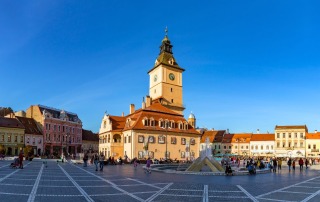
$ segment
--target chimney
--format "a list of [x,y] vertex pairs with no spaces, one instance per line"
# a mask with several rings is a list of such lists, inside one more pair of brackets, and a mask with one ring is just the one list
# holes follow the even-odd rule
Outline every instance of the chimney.
[[317,130],[315,130],[314,133],[317,133]]
[[134,113],[135,111],[135,105],[134,104],[130,104],[130,114]]
[[124,117],[124,112],[122,112],[122,117]]
[[259,134],[260,134],[260,132],[258,128],[256,133]]
[[229,134],[229,129],[227,129],[226,132],[226,134]]
[[146,107],[149,107],[151,104],[151,97],[150,96],[146,96]]
[[142,109],[145,109],[146,108],[146,104],[144,100],[144,96],[143,98],[142,105]]

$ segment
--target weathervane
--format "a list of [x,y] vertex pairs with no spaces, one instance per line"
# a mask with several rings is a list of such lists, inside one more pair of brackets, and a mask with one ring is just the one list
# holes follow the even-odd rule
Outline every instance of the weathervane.
[[168,30],[167,26],[166,25],[165,32],[165,36],[167,36]]

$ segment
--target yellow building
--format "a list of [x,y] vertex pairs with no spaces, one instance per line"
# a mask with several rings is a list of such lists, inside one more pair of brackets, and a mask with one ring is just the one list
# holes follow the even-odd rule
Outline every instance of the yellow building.
[[13,118],[8,118],[0,117],[0,154],[11,155],[18,155],[20,150],[24,148],[24,139],[25,129],[24,127],[17,119]]
[[305,139],[307,132],[308,134],[308,129],[306,125],[294,125],[292,126],[276,126],[275,129],[275,150],[276,156],[289,156],[298,157],[305,156],[306,152],[305,151],[306,147],[305,146]]
[[307,157],[318,158],[320,155],[319,149],[320,147],[320,132],[317,132],[313,133],[307,133],[306,136],[306,155]]
[[182,74],[185,70],[180,67],[173,56],[171,43],[167,34],[162,41],[160,49],[160,53],[154,65],[148,73],[150,78],[149,91],[149,95],[143,100],[141,109],[135,110],[135,106],[131,103],[129,115],[123,116],[114,116],[105,114],[102,120],[99,135],[99,151],[104,153],[107,157],[111,156],[118,157],[128,156],[130,158],[136,157],[140,159],[149,157],[158,159],[167,158],[185,160],[199,157],[200,133],[195,130],[196,124],[196,117],[191,113],[187,121],[183,116],[184,107],[182,93]]

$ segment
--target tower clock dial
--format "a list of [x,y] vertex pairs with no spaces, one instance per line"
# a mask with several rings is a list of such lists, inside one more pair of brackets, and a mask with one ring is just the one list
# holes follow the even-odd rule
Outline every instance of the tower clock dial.
[[175,79],[175,75],[172,73],[169,74],[169,79],[173,81]]
[[154,75],[154,82],[156,82],[158,77],[156,76],[158,75]]

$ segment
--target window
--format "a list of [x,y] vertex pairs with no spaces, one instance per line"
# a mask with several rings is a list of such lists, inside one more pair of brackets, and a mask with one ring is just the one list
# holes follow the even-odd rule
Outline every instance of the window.
[[173,89],[171,87],[171,92],[173,92]]
[[282,143],[283,149],[285,146],[285,142]]
[[280,133],[277,133],[277,138],[280,138]]
[[271,145],[271,149],[273,150],[273,145]]
[[261,145],[261,150],[263,150],[263,145]]
[[289,142],[288,145],[288,147],[291,147],[291,142]]
[[220,150],[220,145],[218,146],[219,148]]
[[62,132],[65,132],[65,126],[62,127]]
[[256,150],[258,150],[258,146],[256,144],[255,149]]
[[314,149],[316,149],[316,145],[314,143],[313,148]]
[[251,147],[252,151],[254,148],[253,144]]
[[280,145],[280,142],[277,142],[277,146],[279,149]]
[[60,124],[58,127],[58,131],[60,132]]
[[303,147],[303,142],[300,142],[300,147]]
[[285,138],[286,137],[284,132],[283,134],[283,138]]
[[23,143],[24,141],[24,136],[20,136],[20,142]]
[[11,142],[11,135],[8,135],[8,142]]
[[47,124],[49,125],[49,130],[52,129],[50,128],[51,124]]
[[171,103],[173,103],[173,99],[171,99]]
[[269,145],[268,146],[267,144],[266,149],[269,150]]
[[309,143],[308,145],[308,149],[311,149],[311,145]]
[[124,143],[127,143],[127,137],[124,138]]
[[300,138],[303,138],[303,133],[300,133]]
[[235,146],[235,149],[237,149],[237,146]]
[[55,124],[53,129],[54,129],[55,132],[56,130],[56,126]]
[[229,149],[231,149],[231,146],[229,146]]
[[17,142],[18,140],[18,136],[15,136],[14,142]]
[[226,149],[226,146],[224,146],[224,149]]
[[128,143],[131,143],[131,136],[129,136],[128,139]]
[[291,138],[291,133],[287,134],[289,135],[289,138]]
[[217,149],[217,145],[214,145],[214,148]]
[[2,142],[4,142],[5,138],[3,134],[2,137]]
[[294,147],[297,147],[297,142],[295,142],[294,145]]
[[298,137],[297,134],[298,133],[294,133],[296,139]]
[[243,149],[243,146],[241,146],[241,149]]

